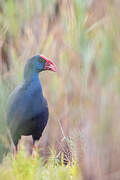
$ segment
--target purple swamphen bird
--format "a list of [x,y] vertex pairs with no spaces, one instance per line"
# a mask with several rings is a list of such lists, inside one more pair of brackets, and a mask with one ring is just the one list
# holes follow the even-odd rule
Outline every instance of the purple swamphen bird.
[[33,148],[35,148],[35,141],[40,139],[40,138],[47,123],[49,114],[47,101],[43,95],[42,88],[39,78],[39,72],[43,71],[48,70],[56,72],[56,68],[55,64],[43,56],[41,55],[36,55],[29,59],[26,64],[24,70],[24,79],[23,83],[19,86],[15,88],[11,94],[8,101],[7,112],[6,122],[10,131],[11,137],[15,146],[15,155],[17,152],[17,148],[19,140],[23,134],[25,136],[32,135],[33,141]]

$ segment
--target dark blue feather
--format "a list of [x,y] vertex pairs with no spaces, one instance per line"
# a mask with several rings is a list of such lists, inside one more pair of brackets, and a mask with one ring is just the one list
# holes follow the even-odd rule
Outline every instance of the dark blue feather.
[[[47,123],[49,114],[48,111],[48,107],[47,102],[43,95],[41,84],[38,76],[39,72],[37,72],[35,68],[31,70],[31,64],[29,64],[30,62],[26,65],[25,72],[24,82],[14,90],[11,94],[9,98],[7,112],[7,123],[10,130],[13,141],[16,146],[17,146],[18,142],[22,135],[32,135],[34,141],[39,139],[42,135],[42,133]],[[38,65],[35,60],[33,65],[37,64],[36,68]],[[42,65],[41,71],[44,66]],[[29,67],[29,73],[28,71],[27,73],[28,69]]]

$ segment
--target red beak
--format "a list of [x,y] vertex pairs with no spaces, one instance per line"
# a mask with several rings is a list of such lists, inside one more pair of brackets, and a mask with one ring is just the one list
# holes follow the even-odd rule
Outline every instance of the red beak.
[[44,70],[49,70],[54,72],[58,71],[56,69],[56,65],[52,62],[49,60],[47,60],[44,67]]

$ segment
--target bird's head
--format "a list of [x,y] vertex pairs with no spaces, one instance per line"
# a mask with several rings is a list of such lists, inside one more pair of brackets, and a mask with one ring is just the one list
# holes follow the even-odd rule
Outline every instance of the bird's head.
[[24,77],[31,75],[31,73],[38,73],[42,71],[49,70],[55,72],[56,72],[56,67],[54,63],[42,55],[38,55],[34,56],[28,60],[25,66],[24,71]]
[[55,64],[48,59],[42,55],[38,55],[34,56],[28,60],[29,68],[31,68],[36,71],[39,72],[43,71],[48,70],[56,72],[56,68]]

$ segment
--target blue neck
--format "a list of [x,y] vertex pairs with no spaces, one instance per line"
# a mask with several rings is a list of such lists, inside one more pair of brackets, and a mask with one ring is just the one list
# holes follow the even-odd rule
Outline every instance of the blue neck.
[[39,77],[39,73],[31,73],[33,74],[29,74],[29,76],[24,76],[24,84],[25,88],[29,88],[29,93],[34,91],[35,89],[39,89],[39,93],[40,92],[42,96],[41,97],[43,96],[41,83],[40,82]]
[[24,73],[24,80],[28,82],[35,81],[39,81],[39,73],[37,72],[31,72],[27,73]]
[[41,93],[42,96],[42,88],[39,78],[39,72],[37,71],[33,68],[30,68],[28,65],[30,64],[26,64],[24,70],[24,84],[26,88],[29,88],[29,92],[33,92],[35,89],[39,89],[39,90]]

